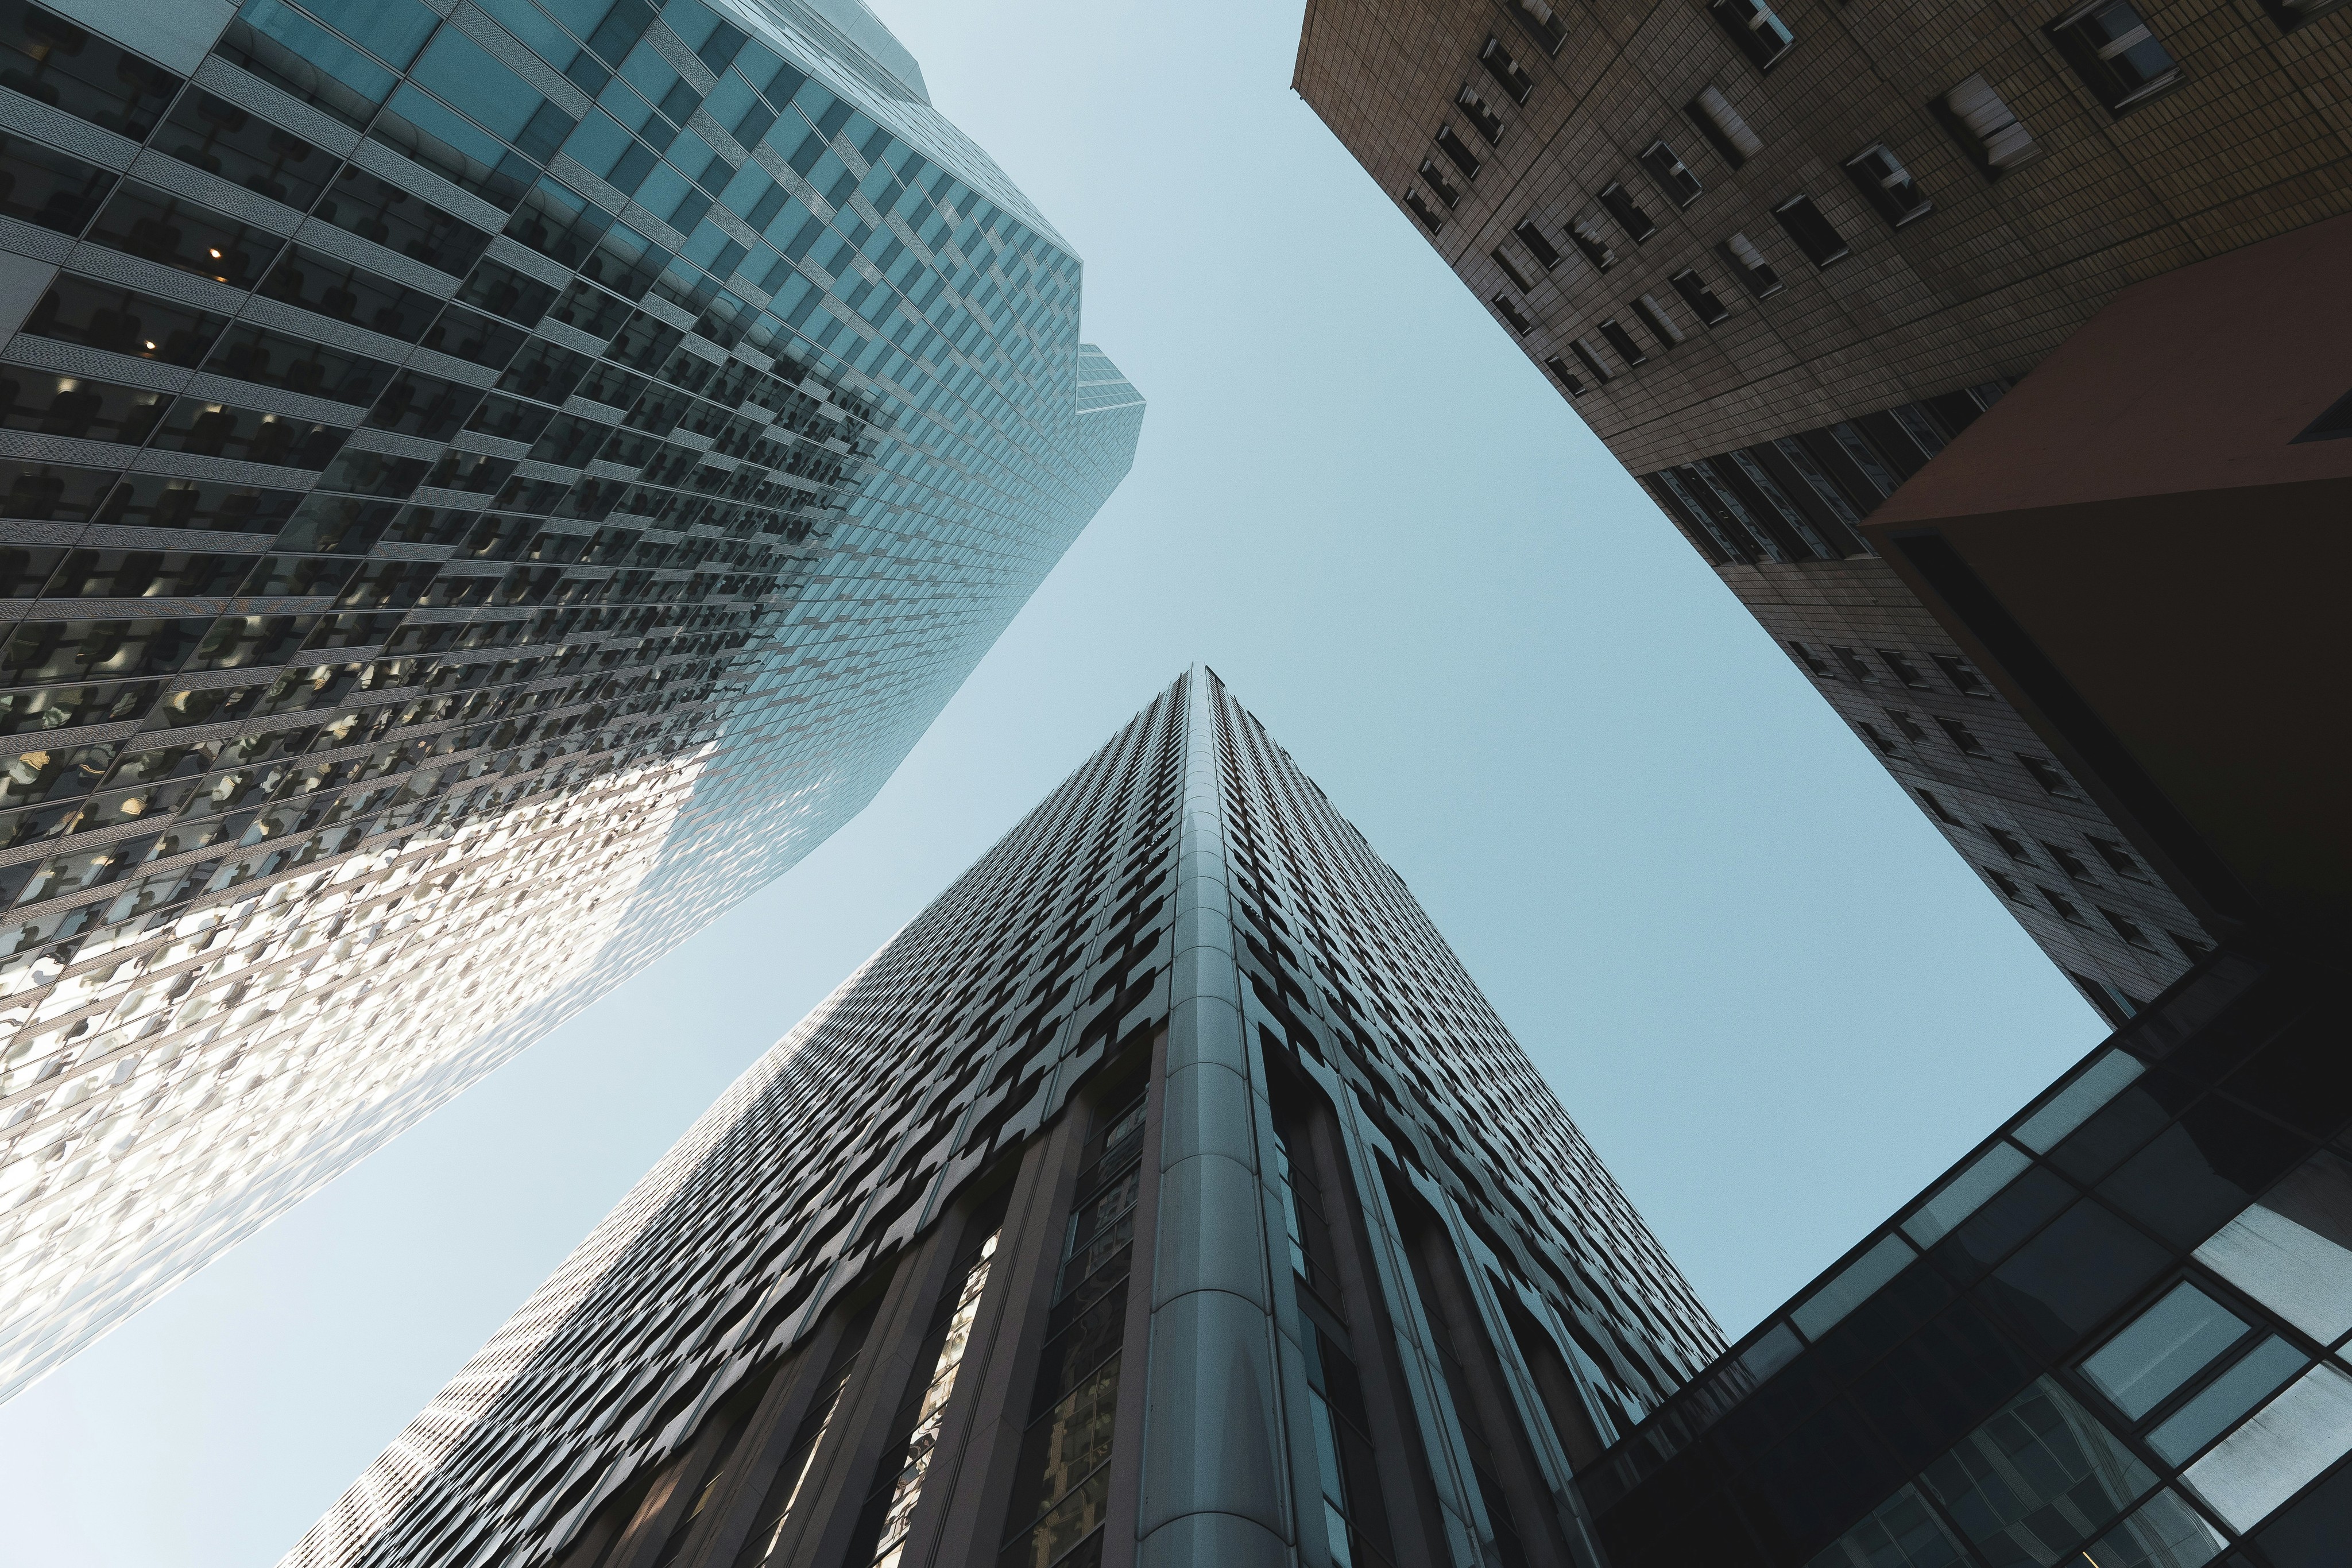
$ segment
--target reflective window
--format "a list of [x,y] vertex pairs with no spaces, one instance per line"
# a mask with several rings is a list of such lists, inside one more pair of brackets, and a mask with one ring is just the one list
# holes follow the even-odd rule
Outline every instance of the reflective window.
[[2136,1418],[2152,1410],[2246,1333],[2247,1324],[2195,1286],[2185,1281],[2177,1285],[2084,1363],[2084,1375],[2125,1414]]
[[2197,1259],[2322,1343],[2331,1343],[2352,1330],[2352,1164],[2325,1150],[2311,1158],[2198,1249]]

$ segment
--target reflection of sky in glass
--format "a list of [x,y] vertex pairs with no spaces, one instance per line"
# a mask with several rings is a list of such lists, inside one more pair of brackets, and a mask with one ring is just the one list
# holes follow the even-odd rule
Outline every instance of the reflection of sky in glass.
[[[772,591],[721,601],[750,637],[698,681],[634,685],[597,708],[572,745],[404,770],[328,816],[299,810],[300,758],[215,776],[273,804],[226,859],[185,874],[113,882],[108,852],[43,860],[0,945],[0,1392],[55,1364],[795,862],[866,802],[1127,470],[1143,404],[1105,357],[1077,340],[1080,263],[988,158],[929,108],[905,52],[853,5],[730,11],[673,0],[645,39],[597,43],[613,76],[581,45],[605,8],[500,0],[445,26],[422,6],[254,4],[244,20],[400,118],[399,145],[435,137],[484,190],[509,190],[528,248],[493,240],[489,254],[562,296],[533,341],[603,361],[577,385],[611,403],[691,382],[628,456],[588,465],[617,522],[659,536],[678,498],[710,493],[754,516],[790,517]],[[405,624],[476,624],[459,561]],[[203,790],[142,794],[158,829],[240,803]],[[318,685],[322,696],[356,704],[377,678],[431,678],[419,668]],[[339,740],[378,710],[355,706],[320,729]],[[568,236],[589,287],[552,259]],[[413,72],[400,87],[354,43]]]

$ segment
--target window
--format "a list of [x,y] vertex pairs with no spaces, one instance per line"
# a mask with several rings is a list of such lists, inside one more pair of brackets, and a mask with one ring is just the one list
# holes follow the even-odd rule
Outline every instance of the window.
[[1997,179],[2000,174],[2040,155],[2042,149],[1981,73],[1964,79],[1937,101],[1942,118],[1988,177]]
[[0,26],[0,62],[4,62],[5,85],[40,102],[137,141],[146,137],[181,84],[178,77],[40,7],[24,4],[11,8],[6,25]]
[[2060,894],[2046,886],[2040,886],[2038,890],[2053,911],[2063,919],[2071,924],[2087,926],[2088,921],[2079,908]]
[[2155,944],[2143,928],[2123,915],[2112,909],[2101,905],[2099,912],[2116,932],[2126,944],[2147,951],[2155,952]]
[[2214,951],[2213,946],[2208,942],[2188,936],[2177,932],[2167,932],[2171,940],[2186,959],[2193,965],[2201,961]]
[[1877,684],[1877,675],[1853,649],[1832,645],[1831,652],[1849,675],[1858,682],[1865,684]]
[[1893,227],[1899,228],[1927,214],[1933,207],[1907,170],[1884,143],[1868,146],[1842,165],[1865,198]]
[[1807,670],[1818,678],[1830,678],[1832,673],[1828,664],[1813,653],[1805,643],[1791,640],[1785,644]]
[[1532,78],[1500,44],[1498,39],[1490,35],[1486,39],[1479,57],[1482,65],[1515,103],[1523,106],[1528,102],[1534,87]]
[[1927,738],[1927,733],[1911,714],[1903,710],[1886,709],[1887,716],[1900,732],[1915,746],[1924,742]]
[[1647,356],[1629,331],[1617,320],[1612,319],[1600,323],[1598,329],[1601,336],[1629,366],[1644,363]]
[[1851,254],[1841,235],[1810,195],[1801,194],[1788,199],[1771,210],[1781,228],[1817,267],[1825,267]]
[[1655,225],[1620,182],[1612,182],[1597,193],[1597,200],[1624,229],[1633,241],[1640,244],[1655,232]]
[[1927,689],[1929,684],[1924,674],[1904,653],[1882,648],[1876,650],[1878,656],[1887,668],[1904,685],[1916,689]]
[[1570,239],[1596,270],[1605,271],[1615,263],[1614,250],[1607,242],[1597,214],[1589,210],[1570,222]]
[[1531,330],[1533,323],[1512,301],[1507,295],[1496,294],[1491,300],[1492,305],[1517,334],[1524,336]]
[[1965,754],[1972,756],[1984,756],[1988,754],[1981,742],[1965,724],[1954,719],[1939,717],[1936,720],[1957,748]]
[[1565,26],[1546,0],[1504,0],[1506,9],[1512,15],[1513,18],[1538,44],[1549,57],[1557,57],[1565,41]]
[[2119,988],[2071,969],[2064,971],[2090,1003],[2112,1027],[2120,1027],[2137,1014],[2141,1006]]
[[2247,1324],[2192,1284],[2183,1281],[2083,1363],[2084,1375],[2124,1414],[2136,1420],[2150,1412],[2241,1340],[2248,1331]]
[[1704,326],[1712,327],[1726,319],[1728,313],[1719,298],[1693,268],[1685,268],[1669,277],[1670,283]]
[[2028,773],[2045,792],[2059,798],[2078,798],[2078,793],[2069,779],[2050,760],[2018,753],[2019,760]]
[[1434,140],[1440,150],[1461,172],[1465,180],[1475,181],[1481,166],[1479,160],[1449,124],[1443,124],[1434,134]]
[[1709,85],[1688,104],[1685,111],[1734,170],[1762,151],[1762,141],[1718,89]]
[[1736,275],[1754,298],[1762,298],[1778,292],[1784,287],[1777,272],[1744,233],[1734,233],[1718,246],[1718,252],[1731,266]]
[[1648,329],[1663,346],[1670,348],[1685,341],[1685,335],[1668,315],[1664,307],[1653,295],[1643,294],[1634,303],[1634,309]]
[[1856,725],[1874,747],[1885,755],[1892,756],[1896,755],[1896,745],[1881,730],[1867,721],[1856,720]]
[[2114,840],[2085,834],[2084,838],[2112,871],[2128,879],[2144,882],[2149,880],[2145,869],[2125,846]]
[[[1838,485],[1833,482],[1813,456],[1798,440],[1782,436],[1770,443],[1771,449],[1799,476],[1823,508],[1850,530],[1858,525],[1861,517]],[[1871,553],[1856,535],[1847,534],[1852,554],[1864,555]]]
[[1439,232],[1444,221],[1444,216],[1433,207],[1417,188],[1409,186],[1402,193],[1402,201],[1433,235]]
[[1891,496],[1900,482],[1860,430],[1850,423],[1841,422],[1828,428],[1827,433],[1840,452],[1880,498]]
[[1580,338],[1571,341],[1570,347],[1577,359],[1591,375],[1597,384],[1605,384],[1612,378],[1597,353],[1586,340]]
[[1990,686],[1979,671],[1965,658],[1956,654],[1937,654],[1930,657],[1957,690],[1965,695],[1988,699],[1993,695]]
[[1544,361],[1546,367],[1562,385],[1571,397],[1580,396],[1587,389],[1585,383],[1569,369],[1565,361],[1557,356],[1549,356]]
[[2022,841],[2015,835],[1998,826],[1986,824],[1983,831],[2012,861],[2023,863],[2032,863],[2031,853]]
[[1704,184],[1664,140],[1653,141],[1639,159],[1664,194],[1678,207],[1686,208],[1704,193]]
[[1528,291],[1532,285],[1505,251],[1498,246],[1490,252],[1490,256],[1511,283],[1522,293]]
[[1769,6],[1757,0],[1714,0],[1708,9],[1727,33],[1760,71],[1769,71],[1789,52],[1795,41],[1793,34]]
[[1963,825],[1935,792],[1924,788],[1918,788],[1915,791],[1927,808],[1936,820],[1948,826],[1958,827]]
[[1418,172],[1423,181],[1428,184],[1448,209],[1456,207],[1460,200],[1460,192],[1432,160],[1423,159]]
[[1553,270],[1561,259],[1560,254],[1531,218],[1523,219],[1512,231],[1546,272]]
[[2086,884],[2095,881],[2086,861],[2064,847],[2042,840],[2042,846],[2056,865],[2074,881]]
[[1736,467],[1787,530],[1800,539],[1811,556],[1824,560],[1841,559],[1843,552],[1832,545],[1794,503],[1771,473],[1748,449],[1735,449],[1726,455],[1732,465]]
[[1498,145],[1504,124],[1499,115],[1470,84],[1464,82],[1458,89],[1455,102],[1489,146]]
[[2177,61],[2147,28],[2139,12],[2126,0],[2087,0],[2050,23],[2047,32],[2086,85],[2110,111],[2118,115],[2178,84],[2181,76]]
[[2024,902],[2025,895],[2021,887],[2016,881],[2001,872],[1989,867],[1979,867],[1980,871],[1996,887],[2003,896],[2014,902]]

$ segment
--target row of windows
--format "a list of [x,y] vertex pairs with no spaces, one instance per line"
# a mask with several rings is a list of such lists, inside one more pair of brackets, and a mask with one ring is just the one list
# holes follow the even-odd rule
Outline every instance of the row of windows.
[[[2088,0],[2050,23],[2046,33],[2104,103],[2118,115],[2178,83],[2179,68],[2127,0]],[[1654,292],[1569,341],[1569,353],[1546,361],[1571,397],[1609,382],[1686,340],[1685,329]],[[1647,241],[1659,227],[1624,182],[1614,180],[1594,193],[1593,204],[1566,225],[1567,246],[1555,244],[1531,214],[1513,228],[1538,271],[1497,246],[1488,254],[1522,296],[1572,247],[1602,272],[1618,259],[1601,223],[1605,215],[1636,246]],[[2040,146],[1983,74],[1968,77],[1934,100],[1931,110],[1990,180],[2039,155]],[[1866,203],[1895,230],[1906,226],[1932,212],[1933,202],[1893,148],[1882,141],[1844,157],[1840,165]],[[1408,185],[1400,199],[1433,235],[1461,199],[1463,185],[1477,178],[1482,163],[1469,141],[1446,122],[1433,138],[1453,172],[1428,158],[1420,166],[1421,185]],[[1785,239],[1819,269],[1851,256],[1851,244],[1813,193],[1798,191],[1769,209]],[[1715,0],[1709,9],[1752,62],[1768,72],[1795,47],[1796,37],[1763,0]],[[1708,86],[1685,108],[1691,121],[1735,171],[1762,150],[1762,141],[1717,87]],[[1663,198],[1678,212],[1698,201],[1706,183],[1668,141],[1659,137],[1635,159]],[[1717,244],[1716,252],[1749,295],[1761,300],[1784,287],[1779,268],[1748,235],[1736,232]],[[1696,267],[1685,266],[1668,280],[1702,327],[1711,328],[1727,317],[1721,298]],[[1454,102],[1475,135],[1490,147],[1499,144],[1506,127],[1496,103],[1465,81]],[[1524,105],[1535,84],[1491,36],[1480,58],[1509,99]],[[1538,323],[1527,303],[1500,293],[1488,301],[1517,334],[1529,335]],[[2273,9],[2283,25],[2295,25],[2336,3],[2307,6],[2279,0]],[[1538,39],[1564,37],[1554,21],[1549,32],[1526,23]]]
[[[1994,693],[1982,674],[1965,657],[1956,653],[1927,655],[1956,692],[1969,697],[1990,698]],[[1908,688],[1922,690],[1936,690],[1935,684],[1912,655],[1902,651],[1880,647],[1871,651],[1888,676]],[[1828,650],[1848,677],[1860,684],[1874,685],[1881,683],[1880,671],[1856,648],[1832,644]],[[1785,643],[1801,664],[1818,679],[1834,679],[1837,672],[1806,643],[1790,639]],[[1917,732],[1906,719],[1901,727],[1916,738]],[[1964,745],[1962,748],[1981,756],[1981,750]]]
[[[2129,0],[2084,0],[2050,21],[2042,31],[2103,106],[2117,116],[2179,84],[2183,75],[2178,63]],[[1797,37],[1764,0],[1710,0],[1709,12],[1743,54],[1762,72],[1771,71],[1795,48]],[[2338,0],[2317,0],[2311,4],[2278,0],[2272,14],[2287,29],[2331,8]]]
[[[1719,567],[1874,554],[1858,531],[1861,520],[2003,394],[2007,382],[1994,382],[1755,444],[1641,476],[1655,500],[1710,564]],[[1800,656],[1816,674],[1828,678],[1827,665],[1805,653]],[[1572,379],[1569,367],[1556,359],[1545,361],[1557,377]]]

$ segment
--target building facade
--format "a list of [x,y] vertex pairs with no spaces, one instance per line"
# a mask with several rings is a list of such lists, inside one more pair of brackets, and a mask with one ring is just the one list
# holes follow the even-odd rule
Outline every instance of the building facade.
[[1195,670],[1151,704],[739,1081],[295,1548],[287,1564],[778,1568],[898,1565],[1592,1564],[1594,1545],[1573,1481],[1722,1349],[1714,1324],[1394,873],[1212,674]]
[[58,3],[11,7],[0,46],[0,1395],[18,1388],[792,863],[866,802],[1129,467],[1143,404],[1100,351],[1079,341],[1080,261],[998,168],[930,107],[915,61],[855,0],[304,0]]
[[[1294,85],[1311,105],[2023,925],[2112,1023],[2130,1016],[2223,937],[2263,921],[2159,821],[2167,809],[2128,776],[2144,768],[2177,791],[2179,736],[2145,737],[2119,768],[1936,590],[1874,522],[2019,382],[2119,298],[2181,269],[2238,253],[2263,259],[2223,289],[2172,303],[2197,323],[2227,298],[2298,298],[2288,242],[2352,211],[2352,126],[2341,107],[2352,55],[2352,15],[2324,0],[2096,0],[2078,5],[1975,4],[1925,12],[1881,0],[1310,0]],[[2276,340],[2268,363],[2180,369],[2226,403],[2318,376],[2259,440],[2283,449],[2341,396],[2342,308],[2323,297],[2311,334]],[[2039,632],[2117,596],[2155,533],[2105,537],[2099,563],[2015,542],[2009,581],[2063,585]],[[2047,405],[2009,426],[2049,465],[2103,466],[2126,497],[2153,486],[2102,457],[2091,426]],[[2155,486],[2202,491],[2203,535],[2166,544],[2211,555],[2265,504],[2205,476]],[[2284,649],[2253,658],[2222,646],[2195,652],[2219,711],[2276,681]],[[2281,558],[2330,581],[2339,547],[2315,529],[2316,556],[2245,540],[2277,592]],[[2263,482],[2335,477],[2342,458],[2309,446]],[[2188,556],[2174,589],[2218,598]],[[2174,450],[2211,442],[2213,426],[2174,427]],[[2116,413],[2138,404],[2129,382],[2105,387]]]

